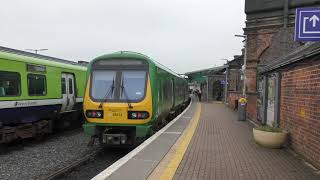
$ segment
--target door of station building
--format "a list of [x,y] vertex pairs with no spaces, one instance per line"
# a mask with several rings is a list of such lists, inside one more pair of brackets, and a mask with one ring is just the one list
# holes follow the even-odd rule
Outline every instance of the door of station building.
[[270,125],[271,126],[274,124],[272,123],[276,123],[276,111],[275,113],[276,107],[276,78],[274,74],[270,75],[269,74],[267,81],[267,113],[266,124]]
[[67,112],[72,110],[74,106],[75,102],[75,90],[74,75],[72,74],[66,73],[62,73],[61,81],[62,103],[61,112]]

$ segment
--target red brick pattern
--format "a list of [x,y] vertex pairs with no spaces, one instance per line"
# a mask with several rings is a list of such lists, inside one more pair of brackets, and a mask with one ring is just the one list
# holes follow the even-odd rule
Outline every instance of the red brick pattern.
[[178,168],[174,179],[209,179],[213,180],[244,179],[268,179],[272,180],[299,179],[299,180],[306,179],[320,179],[320,175],[314,174],[312,170],[285,150],[279,150],[267,149],[256,145],[252,137],[252,126],[247,122],[243,122],[237,121],[237,115],[231,110],[227,108],[222,104],[202,104],[202,109],[201,118],[195,133],[189,146]]
[[251,119],[249,120],[253,120],[257,121],[257,95],[253,94],[247,94],[247,100],[248,98],[247,107],[247,118]]
[[228,92],[228,106],[232,109],[234,110],[238,108],[235,107],[237,107],[237,103],[236,105],[237,100],[241,98],[242,97],[242,93],[240,92]]
[[290,132],[291,141],[291,145],[294,150],[310,161],[316,166],[320,168],[320,62],[316,63],[309,63],[306,65],[297,66],[282,73],[281,90],[281,101],[280,122],[281,126]]

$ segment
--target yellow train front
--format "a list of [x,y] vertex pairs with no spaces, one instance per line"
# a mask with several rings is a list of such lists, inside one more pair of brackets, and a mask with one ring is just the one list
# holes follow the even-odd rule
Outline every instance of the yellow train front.
[[[187,100],[187,84],[185,80],[160,68],[150,59],[142,54],[124,51],[120,52],[101,56],[95,59],[89,64],[88,77],[84,101],[84,110],[86,122],[83,126],[86,134],[91,135],[92,140],[99,139],[100,143],[110,145],[132,145],[143,140],[154,132],[158,125],[162,123],[170,112],[181,111]],[[182,92],[174,93],[175,88]],[[176,93],[176,98],[173,97]]]

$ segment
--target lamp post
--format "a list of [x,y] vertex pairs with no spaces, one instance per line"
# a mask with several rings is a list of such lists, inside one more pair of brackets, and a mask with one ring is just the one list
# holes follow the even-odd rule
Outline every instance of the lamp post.
[[206,94],[207,98],[207,102],[209,102],[209,78],[207,74],[206,78],[207,84],[207,93]]
[[226,60],[226,64],[227,68],[226,66],[225,82],[225,94],[224,92],[225,96],[224,94],[224,100],[225,104],[227,104],[227,100],[228,90],[228,80],[229,68],[228,64],[229,60],[227,59],[220,59],[222,60]]
[[245,53],[244,54],[244,61],[243,76],[243,97],[246,97],[246,71],[247,61],[246,63],[247,59],[247,35],[235,35],[235,37],[240,37],[245,39],[244,42]]
[[49,49],[26,49],[24,50],[32,51],[36,54],[38,54],[39,51],[44,51]]

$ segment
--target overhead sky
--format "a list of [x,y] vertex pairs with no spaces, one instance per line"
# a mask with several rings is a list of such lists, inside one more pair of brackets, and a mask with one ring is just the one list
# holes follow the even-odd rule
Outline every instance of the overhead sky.
[[220,59],[230,59],[235,55],[240,54],[243,45],[241,38],[234,37],[234,34],[243,34],[243,30],[245,18],[244,7],[244,0],[223,0],[219,1],[209,0],[53,0],[49,1],[41,0],[2,0],[0,7],[0,46],[4,46],[22,50],[29,48],[35,49],[44,48],[49,49],[40,53],[41,54],[76,61],[80,60],[88,61],[100,55],[122,50],[127,50],[140,52],[149,56],[177,72],[182,73],[221,65],[226,62]]

